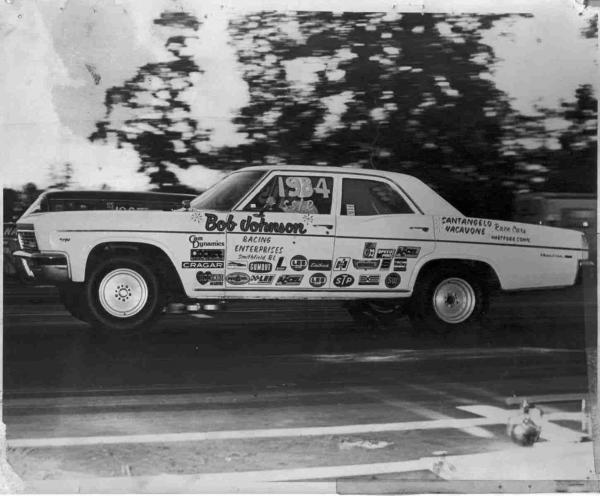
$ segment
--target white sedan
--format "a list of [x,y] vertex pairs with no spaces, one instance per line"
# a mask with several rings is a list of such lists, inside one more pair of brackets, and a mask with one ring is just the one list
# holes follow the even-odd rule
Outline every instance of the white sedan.
[[582,261],[588,258],[588,245],[581,232],[536,225],[466,217],[421,181],[411,176],[383,171],[328,167],[289,166],[269,167],[249,167],[233,173],[192,201],[188,207],[172,212],[148,211],[28,212],[18,221],[19,250],[15,252],[28,276],[56,284],[70,313],[99,329],[121,332],[145,328],[173,303],[181,303],[191,310],[213,308],[216,302],[237,299],[317,299],[346,300],[355,308],[368,308],[380,316],[392,318],[405,310],[416,328],[445,332],[478,321],[487,308],[490,291],[561,287],[575,284]]

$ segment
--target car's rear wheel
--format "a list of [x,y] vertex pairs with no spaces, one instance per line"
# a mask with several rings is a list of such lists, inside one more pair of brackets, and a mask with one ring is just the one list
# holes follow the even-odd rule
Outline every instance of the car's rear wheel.
[[85,295],[88,308],[89,322],[97,329],[103,331],[110,331],[121,334],[128,334],[141,331],[151,326],[158,317],[162,307],[160,296],[160,282],[149,261],[130,256],[123,256],[115,258],[101,260],[92,270],[85,287]]
[[439,334],[444,334],[466,328],[478,327],[481,323],[481,319],[487,310],[489,298],[487,289],[481,280],[475,275],[460,267],[454,268],[449,267],[430,271],[418,280],[413,293],[409,315],[413,326],[418,331],[429,331]]

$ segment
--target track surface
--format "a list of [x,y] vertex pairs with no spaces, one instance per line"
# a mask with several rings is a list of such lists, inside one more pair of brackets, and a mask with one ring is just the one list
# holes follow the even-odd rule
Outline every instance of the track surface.
[[[52,289],[23,287],[9,284],[5,287],[4,316],[4,420],[8,428],[9,457],[16,470],[27,480],[172,474],[203,474],[278,470],[279,479],[325,480],[384,472],[389,477],[439,479],[432,470],[409,470],[377,465],[413,460],[445,450],[450,456],[515,448],[505,434],[506,396],[587,391],[585,315],[594,313],[595,296],[581,287],[545,292],[505,295],[495,298],[483,332],[448,336],[412,335],[408,321],[403,319],[392,329],[376,331],[357,326],[339,304],[324,302],[237,303],[210,319],[169,315],[142,336],[100,338],[62,309]],[[547,405],[545,409],[556,416],[557,429],[548,431],[546,443],[570,441],[577,437],[577,402]],[[308,467],[324,467],[325,472],[311,472]]]

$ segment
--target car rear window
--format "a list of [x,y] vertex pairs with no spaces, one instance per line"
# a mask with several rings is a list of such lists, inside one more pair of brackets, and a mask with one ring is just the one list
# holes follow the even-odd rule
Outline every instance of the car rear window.
[[341,215],[356,216],[365,216],[399,214],[409,214],[414,212],[398,192],[393,189],[390,185],[384,182],[372,180],[343,178],[342,187],[342,196]]

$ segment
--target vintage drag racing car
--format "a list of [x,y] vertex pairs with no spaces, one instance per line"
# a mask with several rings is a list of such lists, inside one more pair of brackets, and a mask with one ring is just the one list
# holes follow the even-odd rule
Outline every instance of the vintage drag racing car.
[[411,176],[383,171],[328,167],[291,166],[271,167],[259,165],[234,172],[192,201],[189,207],[170,212],[150,211],[27,212],[18,222],[19,257],[30,276],[58,285],[68,311],[96,328],[119,332],[143,329],[174,303],[185,304],[190,311],[213,308],[217,302],[239,299],[317,299],[346,300],[355,308],[367,308],[383,318],[393,318],[405,311],[417,329],[448,331],[477,322],[485,311],[491,291],[573,286],[583,261],[587,260],[588,248],[583,233],[552,227],[466,217],[421,181]]

